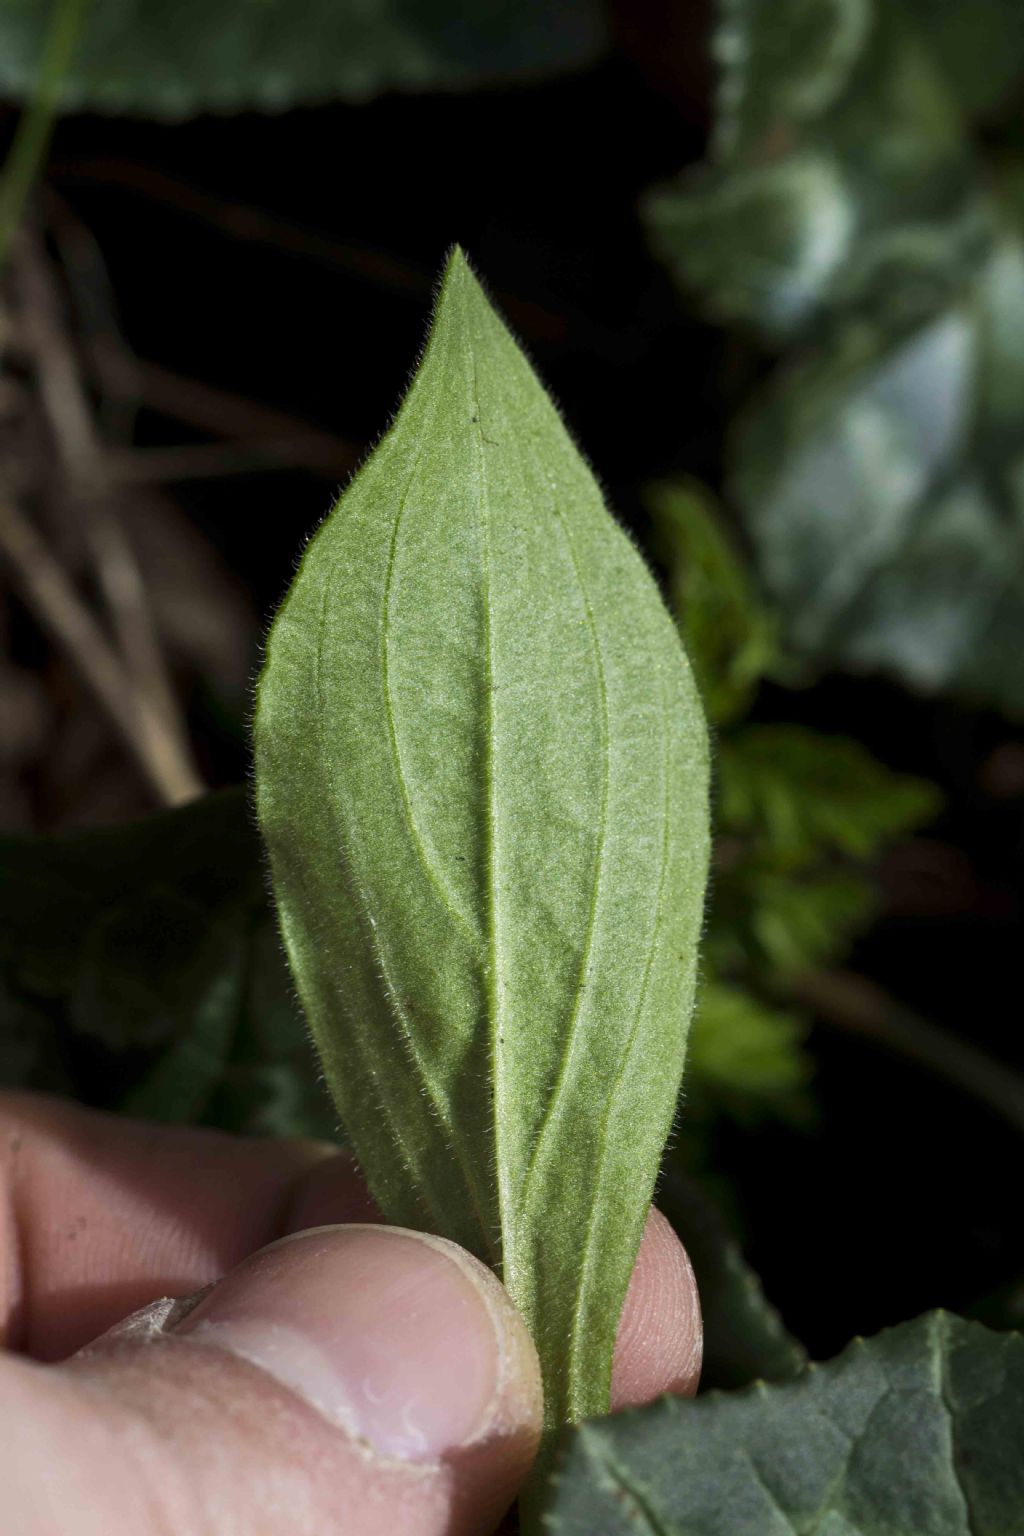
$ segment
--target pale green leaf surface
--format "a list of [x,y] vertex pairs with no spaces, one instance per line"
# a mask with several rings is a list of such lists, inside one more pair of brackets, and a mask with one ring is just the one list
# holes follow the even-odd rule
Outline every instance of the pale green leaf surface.
[[1016,1334],[998,1334],[945,1313],[932,1313],[865,1341],[857,1339],[834,1362],[809,1368],[792,1382],[686,1401],[667,1397],[651,1406],[571,1430],[545,1518],[551,1536],[782,1536],[1020,1536],[1024,1523],[1024,1341]]
[[752,860],[747,864],[740,879],[720,882],[716,888],[716,905],[705,946],[716,971],[724,975],[744,974],[748,968],[755,973],[782,979],[835,959],[847,948],[853,936],[871,918],[875,903],[874,891],[859,871],[821,868],[795,872],[779,868],[772,860]]
[[[540,0],[505,0],[469,9],[453,0],[394,0],[388,5],[353,0],[94,0],[80,47],[60,92],[62,109],[134,113],[143,116],[182,117],[209,110],[279,109],[334,98],[358,101],[388,89],[414,90],[464,88],[486,81],[542,76],[591,63],[606,43],[606,20],[599,0],[565,0],[554,8]],[[0,95],[24,99],[34,88],[50,0],[0,0]]]
[[638,554],[608,515],[596,484],[540,384],[457,251],[448,264],[426,352],[395,423],[314,539],[270,635],[255,720],[258,803],[286,945],[325,1069],[375,1195],[390,1219],[454,1237],[497,1266],[538,1338],[552,1421],[606,1409],[615,1329],[676,1098],[692,1001],[708,846],[707,741],[700,706],[674,627]]

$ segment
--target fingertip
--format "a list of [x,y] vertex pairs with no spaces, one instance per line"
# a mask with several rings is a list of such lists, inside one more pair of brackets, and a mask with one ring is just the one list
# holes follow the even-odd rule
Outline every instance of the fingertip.
[[620,1319],[612,1374],[611,1405],[613,1411],[650,1401],[665,1392],[692,1397],[698,1388],[702,1358],[703,1332],[697,1283],[689,1257],[667,1219],[652,1206]]
[[286,1237],[250,1257],[207,1293],[174,1329],[174,1337],[227,1350],[266,1370],[334,1424],[384,1458],[430,1463],[530,1424],[540,1413],[534,1398],[535,1357],[519,1315],[495,1278],[466,1252],[444,1239],[382,1225],[345,1225],[308,1230]]
[[[379,1225],[325,1227],[282,1239],[247,1259],[223,1280],[147,1332],[131,1320],[71,1364],[71,1369],[147,1420],[163,1442],[176,1445],[175,1461],[191,1486],[202,1486],[208,1507],[260,1512],[276,1483],[294,1485],[319,1511],[315,1527],[322,1536],[338,1531],[408,1536],[475,1536],[492,1528],[514,1496],[536,1453],[541,1423],[541,1391],[536,1353],[521,1318],[496,1278],[466,1252],[441,1239]],[[253,1526],[276,1536],[277,1524]]]

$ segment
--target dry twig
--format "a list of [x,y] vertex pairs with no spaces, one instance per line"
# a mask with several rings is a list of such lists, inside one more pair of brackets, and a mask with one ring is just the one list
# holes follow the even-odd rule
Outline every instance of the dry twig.
[[13,505],[0,501],[0,548],[18,578],[20,592],[38,618],[80,671],[160,798],[167,804],[178,804],[201,792],[201,782],[182,764],[176,740],[169,734],[166,722],[147,696],[136,693],[115,651],[79,597],[69,579],[29,521]]
[[[56,445],[70,496],[85,513],[81,525],[120,644],[120,659],[97,626],[87,643],[88,657],[74,657],[123,735],[132,721],[129,745],[163,798],[174,804],[201,792],[202,782],[195,769],[133,551],[109,503],[112,487],[72,345],[62,324],[59,301],[42,244],[25,237],[19,250],[16,269],[22,337],[35,369],[43,405]],[[53,633],[66,642],[71,632],[88,636],[80,621],[69,626],[56,621],[71,597],[85,619],[90,618],[65,577],[38,539],[32,544],[33,529],[26,523],[20,534],[10,533],[20,516],[8,508],[6,524],[21,558],[14,562],[24,578],[29,570],[48,573],[31,584],[31,594]],[[118,708],[113,711],[110,662],[120,675]]]
[[864,976],[837,969],[810,973],[799,978],[789,991],[797,1001],[813,1010],[823,1022],[871,1039],[918,1062],[988,1106],[1017,1131],[1024,1134],[1024,1085],[1018,1075],[977,1047],[913,1013]]

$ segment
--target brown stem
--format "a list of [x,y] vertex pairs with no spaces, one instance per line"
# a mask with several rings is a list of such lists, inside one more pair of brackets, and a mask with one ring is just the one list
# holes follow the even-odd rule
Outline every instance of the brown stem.
[[286,413],[234,393],[175,373],[156,364],[135,359],[125,384],[148,408],[202,431],[229,438],[248,440],[266,438],[284,441],[302,441],[312,462],[347,470],[357,461],[359,452],[354,444],[333,434],[313,429],[305,422]]
[[204,788],[198,778],[183,765],[177,745],[149,697],[137,694],[115,651],[85,607],[65,573],[29,521],[13,505],[0,501],[0,548],[18,580],[21,595],[42,624],[65,651],[92,690],[160,799],[171,806],[194,797]]
[[1015,1072],[970,1043],[915,1014],[866,978],[851,972],[838,970],[807,973],[786,990],[798,1001],[808,1007],[824,1022],[876,1041],[916,1061],[959,1088],[964,1089],[1001,1116],[1013,1128],[1024,1135],[1024,1083]]
[[[119,186],[131,193],[195,219],[236,240],[262,244],[298,258],[310,260],[395,293],[427,298],[433,287],[433,276],[412,263],[374,248],[329,237],[256,206],[233,201],[216,192],[206,190],[143,165],[108,158],[78,159],[57,165],[53,172],[62,182],[100,182],[104,187]],[[495,296],[518,330],[535,342],[564,343],[567,338],[566,316],[534,300],[498,288]]]
[[344,477],[353,467],[353,461],[341,462],[335,453],[324,456],[320,440],[311,435],[283,439],[270,438],[253,441],[217,442],[155,448],[110,450],[105,458],[110,480],[119,486],[144,485],[169,485],[177,482],[252,473],[262,469],[302,469],[336,478]]
[[[122,729],[125,712],[134,712],[133,749],[142,758],[162,797],[175,803],[201,792],[203,785],[192,760],[186,733],[150,611],[144,582],[132,547],[110,505],[112,488],[73,346],[62,324],[60,304],[41,242],[25,238],[18,255],[17,274],[24,341],[35,367],[40,393],[72,499],[82,513],[82,531],[119,642],[121,657],[110,648],[97,625],[94,632],[121,672],[118,713],[114,718]],[[101,665],[88,673],[99,696],[110,710],[110,690],[95,681],[110,670]],[[53,597],[58,589],[51,579],[42,588]],[[63,609],[69,593],[79,603],[69,582],[61,605]],[[50,613],[50,629],[56,634],[62,633]]]

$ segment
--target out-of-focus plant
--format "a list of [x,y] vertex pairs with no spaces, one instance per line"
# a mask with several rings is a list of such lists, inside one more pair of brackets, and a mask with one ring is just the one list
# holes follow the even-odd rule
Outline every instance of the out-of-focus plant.
[[[720,0],[716,43],[720,80],[711,157],[706,165],[648,196],[645,213],[653,243],[689,295],[748,341],[751,376],[761,377],[764,352],[779,359],[767,382],[751,388],[728,440],[726,493],[749,529],[767,591],[779,605],[792,649],[807,660],[893,672],[921,689],[950,688],[1018,712],[1024,708],[1024,673],[1015,660],[1024,612],[1024,230],[1015,185],[1014,98],[1024,76],[1024,30],[1011,3],[951,0]],[[985,153],[971,129],[984,111]]]
[[893,773],[852,740],[817,733],[794,724],[763,724],[748,718],[762,681],[792,679],[799,670],[783,648],[779,615],[759,596],[754,580],[711,495],[694,481],[650,487],[648,495],[671,599],[717,738],[715,752],[715,855],[704,956],[705,976],[691,1039],[688,1117],[697,1124],[715,1110],[749,1121],[767,1112],[805,1120],[811,1111],[812,1062],[805,1048],[808,1017],[789,995],[790,983],[815,967],[840,961],[877,906],[871,864],[887,841],[907,834],[936,815],[939,792],[923,780]]
[[[386,6],[361,4],[354,0],[263,0],[258,4],[236,4],[229,0],[96,0],[80,52],[60,81],[61,108],[180,119],[203,111],[281,110],[305,103],[337,99],[361,101],[389,89],[453,89],[494,81],[542,76],[591,62],[607,41],[607,24],[601,0],[567,0],[553,8],[538,0],[508,0],[469,12],[454,0],[402,0]],[[40,0],[0,0],[0,96],[28,98],[33,92],[47,19],[47,5]]]

